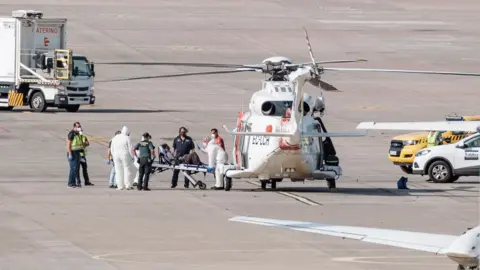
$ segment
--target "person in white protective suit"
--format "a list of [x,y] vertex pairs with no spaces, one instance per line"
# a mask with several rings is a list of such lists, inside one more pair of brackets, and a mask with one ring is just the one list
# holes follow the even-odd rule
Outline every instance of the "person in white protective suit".
[[111,155],[112,155],[115,168],[115,175],[117,187],[117,190],[121,190],[125,189],[129,190],[133,189],[131,181],[132,180],[133,162],[133,156],[131,151],[132,147],[128,129],[125,125],[121,130],[121,134],[116,135],[112,140],[111,147]]
[[220,190],[224,189],[224,183],[223,179],[224,175],[224,166],[226,162],[227,164],[228,158],[227,154],[220,145],[215,143],[215,140],[211,139],[211,137],[206,137],[203,141],[203,148],[199,149],[208,154],[208,167],[209,171],[215,171],[215,175],[216,183],[211,189]]

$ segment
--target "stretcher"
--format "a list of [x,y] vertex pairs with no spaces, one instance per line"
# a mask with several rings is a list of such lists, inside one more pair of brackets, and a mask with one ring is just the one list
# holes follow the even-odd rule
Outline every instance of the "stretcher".
[[151,167],[151,174],[160,173],[169,170],[180,170],[182,173],[189,181],[194,187],[198,187],[203,190],[207,187],[205,183],[201,181],[195,179],[192,175],[203,172],[205,177],[208,172],[208,166],[204,164],[199,165],[183,164],[178,162],[182,161],[176,160],[173,164],[169,162],[162,156],[160,156],[160,161],[156,161],[152,162]]

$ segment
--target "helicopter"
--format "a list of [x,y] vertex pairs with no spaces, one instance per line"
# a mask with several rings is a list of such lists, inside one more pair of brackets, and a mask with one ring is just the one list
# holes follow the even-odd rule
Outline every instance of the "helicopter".
[[262,84],[262,89],[252,94],[249,105],[249,111],[237,114],[236,128],[230,129],[224,125],[225,131],[233,137],[233,164],[229,164],[224,171],[224,189],[228,191],[232,186],[232,179],[255,178],[261,182],[261,188],[266,189],[268,183],[274,190],[278,182],[288,179],[294,182],[309,180],[326,180],[329,190],[336,190],[336,180],[343,174],[331,137],[358,137],[365,136],[368,131],[358,132],[328,132],[325,127],[322,118],[325,112],[325,100],[322,94],[315,98],[303,92],[303,88],[307,82],[326,91],[339,91],[332,85],[320,79],[324,71],[357,71],[411,73],[474,76],[480,76],[480,74],[453,72],[385,69],[336,68],[321,67],[320,65],[330,63],[347,63],[368,61],[364,59],[350,60],[337,60],[316,62],[311,47],[307,31],[304,27],[305,38],[308,46],[311,62],[297,64],[287,57],[276,56],[265,59],[261,64],[248,65],[201,63],[175,63],[147,62],[101,63],[102,64],[135,65],[158,65],[227,68],[232,70],[212,71],[120,79],[116,81],[201,75],[220,74],[244,72],[256,72],[266,74]]

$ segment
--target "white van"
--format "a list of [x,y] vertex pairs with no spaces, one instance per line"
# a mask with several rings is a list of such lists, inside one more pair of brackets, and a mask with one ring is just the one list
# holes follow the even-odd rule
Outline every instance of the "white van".
[[476,133],[453,144],[442,145],[426,148],[417,152],[412,166],[413,174],[428,175],[431,181],[438,183],[451,183],[457,181],[460,176],[480,176],[480,162],[479,158],[480,146],[480,133]]

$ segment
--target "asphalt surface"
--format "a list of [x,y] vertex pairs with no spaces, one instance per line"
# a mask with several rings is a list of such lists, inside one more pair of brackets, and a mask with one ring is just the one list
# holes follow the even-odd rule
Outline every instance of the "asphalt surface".
[[[107,66],[97,64],[96,88],[97,104],[72,113],[50,109],[43,114],[30,113],[27,108],[0,115],[0,269],[276,269],[404,269],[452,269],[457,266],[447,259],[429,254],[324,236],[231,222],[229,218],[240,215],[451,234],[460,234],[467,228],[478,224],[478,177],[462,178],[456,184],[428,184],[425,177],[409,176],[409,191],[396,190],[396,181],[403,173],[386,158],[390,139],[401,132],[370,132],[365,138],[334,139],[345,175],[338,181],[339,193],[328,193],[325,182],[279,183],[279,192],[261,191],[259,187],[247,181],[236,181],[231,192],[192,189],[184,190],[181,179],[176,190],[170,189],[170,172],[154,176],[151,181],[152,192],[108,190],[109,166],[105,164],[107,141],[124,125],[128,126],[134,139],[140,139],[142,133],[148,131],[157,145],[164,142],[171,143],[181,125],[188,127],[193,138],[198,139],[208,134],[211,128],[233,127],[238,110],[248,107],[250,95],[260,88],[263,76],[255,73],[114,81],[119,79],[211,70],[184,67]],[[298,62],[310,61],[302,27],[307,27],[316,60],[367,58],[367,63],[332,65],[340,67],[403,68],[479,72],[480,31],[478,27],[480,4],[475,0],[451,1],[289,1],[112,1],[52,1],[3,0],[0,6],[0,13],[7,15],[16,8],[41,9],[47,17],[68,17],[68,41],[72,49],[95,62],[157,61],[172,62],[210,62],[252,64],[274,55],[284,55]],[[327,72],[323,78],[343,91],[338,93],[325,93],[327,104],[326,123],[328,131],[351,131],[362,121],[439,121],[452,112],[465,115],[478,115],[478,77],[465,77],[354,72]],[[80,121],[92,144],[88,153],[89,174],[95,186],[67,190],[68,164],[65,155],[65,138],[74,121]],[[233,140],[222,132],[230,154]],[[206,177],[208,187],[213,186],[213,178]],[[308,87],[309,93],[318,94],[320,90]]]

